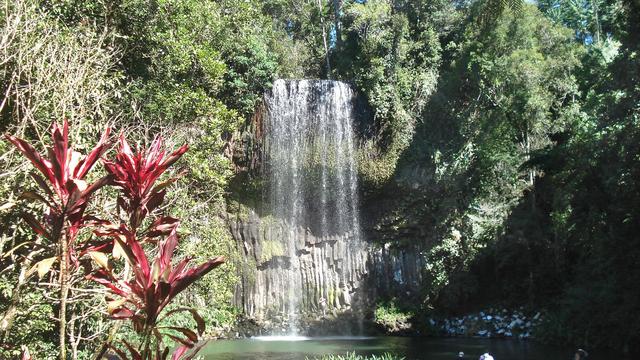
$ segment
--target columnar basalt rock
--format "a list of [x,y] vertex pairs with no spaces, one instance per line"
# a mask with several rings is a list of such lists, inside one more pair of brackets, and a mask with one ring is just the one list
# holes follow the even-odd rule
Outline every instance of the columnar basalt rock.
[[[367,260],[368,254],[365,248],[357,249],[349,243],[355,241],[351,234],[333,235],[318,237],[308,230],[298,226],[292,236],[297,240],[291,243],[281,242],[282,237],[291,235],[288,225],[281,223],[275,224],[270,221],[263,221],[252,211],[248,220],[236,219],[232,226],[232,232],[239,245],[246,253],[252,266],[244,270],[241,283],[236,294],[236,303],[243,308],[246,315],[260,319],[276,317],[285,317],[294,321],[303,314],[319,316],[336,313],[352,309],[353,298],[359,296],[358,291],[362,291],[363,281],[367,272]],[[291,319],[290,307],[294,307],[294,318]],[[295,298],[292,304],[289,296],[293,292]]]

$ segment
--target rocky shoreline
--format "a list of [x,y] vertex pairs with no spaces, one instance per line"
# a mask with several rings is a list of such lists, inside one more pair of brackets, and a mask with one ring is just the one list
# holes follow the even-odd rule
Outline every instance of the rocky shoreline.
[[522,309],[514,310],[500,309],[502,310],[490,309],[458,317],[452,317],[440,319],[432,318],[428,320],[430,327],[436,331],[437,335],[441,336],[458,337],[514,338],[523,339],[529,339],[534,337],[535,328],[539,325],[543,317],[541,312],[527,313]]
[[459,337],[512,338],[525,340],[534,338],[535,329],[541,323],[543,316],[541,312],[527,312],[522,309],[513,310],[501,309],[490,309],[455,317],[429,317],[424,320],[416,321],[415,317],[398,326],[393,330],[381,326],[369,317],[363,317],[356,313],[350,312],[338,315],[331,314],[319,317],[311,316],[302,317],[293,324],[286,318],[275,318],[268,320],[258,320],[254,318],[240,316],[233,326],[222,328],[213,329],[210,334],[210,338],[227,339],[249,338],[254,336],[277,335],[287,335],[292,333],[291,329],[296,329],[295,334],[305,336],[332,336],[369,335]]

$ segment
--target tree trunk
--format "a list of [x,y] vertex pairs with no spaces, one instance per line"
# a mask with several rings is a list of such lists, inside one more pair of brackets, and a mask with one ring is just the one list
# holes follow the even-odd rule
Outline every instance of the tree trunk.
[[333,0],[334,16],[334,21],[336,40],[336,46],[339,46],[341,39],[340,13],[341,11],[342,0]]
[[326,28],[323,15],[322,0],[318,0],[317,2],[320,20],[321,30],[326,64],[327,78],[331,78],[331,69],[329,55],[329,48],[327,39]]
[[592,0],[592,6],[594,14],[595,26],[596,26],[595,37],[595,43],[599,43],[601,39],[601,28],[599,16],[598,11],[599,11],[597,2],[596,0]]
[[78,352],[79,336],[77,340],[75,335],[76,327],[76,323],[77,319],[75,311],[72,311],[69,322],[68,326],[69,332],[70,337],[69,342],[71,349],[71,356],[72,360],[77,360],[78,356]]
[[8,337],[17,313],[18,306],[20,302],[21,296],[21,291],[23,286],[26,281],[25,278],[27,265],[23,265],[19,275],[18,282],[12,291],[11,299],[11,303],[8,308],[5,312],[0,320],[0,330],[3,334],[4,343],[8,340]]

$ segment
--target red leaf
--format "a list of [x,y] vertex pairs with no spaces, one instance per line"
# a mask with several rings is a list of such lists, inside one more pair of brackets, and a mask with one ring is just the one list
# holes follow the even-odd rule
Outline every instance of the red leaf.
[[109,137],[111,129],[107,127],[101,137],[98,143],[91,151],[87,156],[76,168],[73,176],[82,180],[88,172],[93,167],[95,163],[108,149],[112,145],[109,141]]
[[108,175],[103,177],[96,181],[88,187],[84,191],[82,195],[85,197],[89,197],[91,195],[96,191],[104,186],[109,184],[112,179],[112,175]]
[[80,257],[86,254],[90,251],[96,251],[106,253],[111,253],[113,250],[113,241],[110,240],[106,241],[100,241],[94,240],[88,243],[82,243],[81,248]]
[[186,272],[175,277],[175,279],[172,283],[172,288],[170,293],[167,299],[165,300],[167,303],[174,297],[195,281],[199,279],[205,275],[216,267],[224,263],[224,257],[220,256],[210,260],[196,268],[186,271]]
[[68,121],[65,119],[63,123],[63,131],[61,132],[57,123],[54,123],[52,127],[52,138],[53,142],[49,151],[49,158],[52,164],[52,167],[57,180],[60,185],[66,184],[67,180],[67,174],[66,170],[67,164],[68,136]]
[[151,212],[160,205],[164,201],[164,197],[166,193],[166,190],[163,190],[159,192],[152,192],[150,196],[148,198],[146,208],[148,212]]
[[177,277],[181,275],[186,267],[187,263],[191,261],[191,257],[186,257],[180,261],[173,269],[172,271],[169,275],[168,282],[173,283]]
[[177,331],[183,334],[193,343],[197,342],[198,340],[198,335],[190,329],[182,327],[165,327],[166,329],[170,329],[176,331]]
[[111,318],[119,320],[120,320],[132,318],[136,315],[129,309],[124,307],[116,309],[111,315]]
[[[159,301],[159,302],[163,299],[167,297],[171,289],[171,288],[170,284],[164,281],[159,281],[157,286],[156,293],[156,297]],[[159,309],[158,314],[163,309]]]
[[154,170],[158,166],[160,161],[164,155],[164,151],[162,151],[163,140],[161,136],[157,136],[152,143],[147,152],[147,155],[145,161],[145,170]]
[[202,336],[205,330],[205,322],[204,320],[195,309],[191,309],[190,312],[192,315],[197,324],[197,329],[200,336]]
[[118,196],[117,201],[117,205],[124,211],[128,213],[129,211],[129,207],[124,198],[120,196]]
[[172,355],[172,360],[179,360],[181,356],[185,354],[185,353],[192,347],[184,345],[177,348]]
[[115,242],[117,242],[120,250],[124,251],[124,255],[129,264],[135,268],[136,264],[135,257],[133,253],[130,248],[126,245],[126,243],[122,241],[119,237],[114,237]]
[[181,338],[172,334],[166,333],[165,334],[165,335],[177,342],[189,347],[189,348],[193,347],[194,343],[192,342],[187,338]]
[[37,174],[32,172],[30,175],[39,186],[44,190],[48,197],[53,198],[53,193],[42,177]]
[[51,168],[52,166],[50,162],[42,157],[35,149],[35,148],[22,139],[9,135],[5,135],[5,138],[9,141],[30,160],[35,167],[53,184],[57,183]]
[[85,204],[86,203],[86,199],[80,202],[77,201],[81,199],[82,193],[86,184],[81,185],[74,181],[74,179],[70,179],[70,180],[66,182],[65,187],[66,190],[69,195],[65,206],[71,211],[76,208]]
[[169,267],[173,253],[178,242],[178,237],[176,227],[173,227],[169,236],[165,240],[161,242],[159,249],[157,260],[159,264],[159,274],[161,274]]
[[184,360],[192,360],[203,347],[208,344],[208,341],[202,341],[197,344],[196,344],[192,347],[191,352],[189,355],[184,358]]
[[179,220],[175,218],[167,216],[163,216],[158,218],[151,224],[147,230],[146,235],[148,237],[156,237],[162,235],[170,234],[172,230],[178,226]]
[[134,263],[131,264],[135,271],[137,269],[141,270],[144,276],[144,280],[143,284],[145,284],[150,275],[150,270],[148,261],[146,255],[144,251],[138,242],[133,237],[127,238],[127,242],[124,248],[126,249],[130,249],[133,256]]
[[129,161],[129,163],[133,164],[134,160],[133,162],[134,155],[129,145],[124,136],[124,133],[121,132],[119,137],[120,145],[120,151],[123,156]]
[[87,279],[94,281],[110,289],[114,293],[120,296],[125,297],[129,296],[129,292],[118,287],[117,283],[113,277],[105,272],[105,271],[101,269],[96,272],[96,273],[88,275]]
[[164,170],[161,171],[167,170],[166,169],[177,161],[189,148],[187,144],[184,144],[177,150],[173,153],[162,163],[160,167]]
[[[130,203],[143,206],[147,206],[149,212],[160,204],[164,195],[161,190],[172,181],[170,181],[152,191],[155,182],[161,174],[183,154],[187,151],[188,146],[184,145],[165,158],[165,152],[162,148],[163,142],[161,137],[156,137],[147,151],[138,149],[134,154],[122,133],[119,140],[120,145],[114,161],[105,161],[105,166],[108,172],[114,176],[114,184],[122,188],[124,194],[130,201]],[[130,212],[134,211],[132,208]]]
[[131,354],[133,360],[143,360],[141,354],[131,345],[127,342],[128,341],[123,340],[124,345],[125,345]]
[[30,214],[24,213],[26,214],[21,214],[24,219],[30,226],[36,234],[43,236],[48,239],[52,241],[51,236],[39,222]]

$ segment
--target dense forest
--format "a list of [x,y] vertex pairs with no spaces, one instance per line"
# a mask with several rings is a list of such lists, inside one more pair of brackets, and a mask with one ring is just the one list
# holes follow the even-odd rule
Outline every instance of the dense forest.
[[[239,192],[251,193],[261,182],[247,168],[251,118],[275,79],[315,78],[340,80],[351,84],[366,102],[358,140],[358,173],[362,189],[369,240],[380,246],[401,247],[418,243],[426,249],[425,287],[410,300],[384,299],[415,314],[460,314],[490,307],[525,308],[544,311],[544,320],[535,333],[540,341],[614,348],[637,353],[640,338],[640,177],[640,3],[636,0],[541,0],[533,3],[514,0],[447,1],[443,0],[94,0],[6,0],[0,8],[0,132],[26,139],[40,151],[50,144],[50,124],[68,119],[74,147],[88,153],[107,125],[125,133],[130,142],[150,146],[155,136],[162,135],[173,149],[188,142],[190,149],[168,173],[185,174],[169,187],[160,211],[181,219],[179,256],[192,257],[199,263],[223,254],[227,262],[177,296],[179,304],[197,307],[209,329],[233,327],[239,313],[230,302],[242,260],[224,219],[236,205]],[[32,168],[8,140],[0,142],[0,358],[17,358],[25,345],[36,358],[54,358],[58,352],[59,304],[55,299],[58,277],[42,261],[54,256],[58,248],[37,236],[23,217],[42,215],[42,205],[26,194],[38,188],[29,176]],[[105,318],[106,301],[100,287],[86,280],[82,265],[70,276],[75,280],[66,309],[69,358],[88,359],[111,337],[130,338],[134,329],[117,329]],[[88,211],[104,218],[118,206],[110,189],[97,194]],[[191,316],[177,316],[172,326],[189,325]],[[92,232],[80,232],[78,243],[88,241]]]

